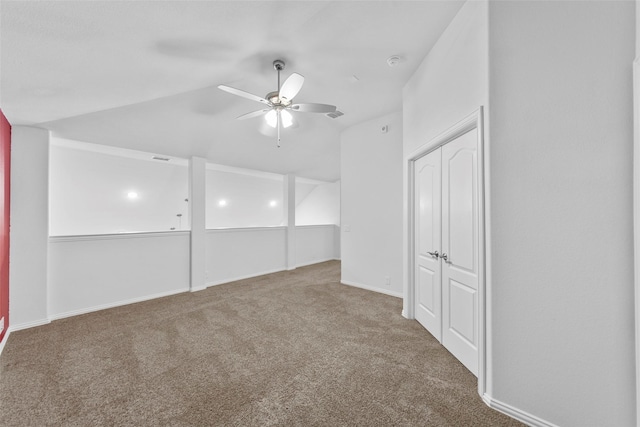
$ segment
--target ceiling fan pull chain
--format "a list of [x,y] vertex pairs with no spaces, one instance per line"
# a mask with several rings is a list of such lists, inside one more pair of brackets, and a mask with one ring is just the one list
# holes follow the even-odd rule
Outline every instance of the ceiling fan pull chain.
[[278,111],[277,114],[277,147],[280,148],[280,140],[281,142],[280,133],[281,122],[280,119],[280,111]]

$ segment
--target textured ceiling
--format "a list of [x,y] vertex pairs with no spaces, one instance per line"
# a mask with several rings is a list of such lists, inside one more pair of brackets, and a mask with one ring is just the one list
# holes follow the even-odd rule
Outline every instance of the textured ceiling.
[[[401,109],[402,88],[461,6],[461,1],[127,1],[1,1],[0,6],[0,106],[11,123],[42,126],[60,137],[181,157],[202,156],[216,163],[327,180],[339,179],[339,134],[345,127]],[[275,137],[260,134],[261,117],[237,122],[236,116],[261,108],[261,104],[222,92],[215,87],[221,83],[263,96],[277,88],[276,75],[271,63],[279,57],[287,62],[282,79],[294,71],[306,76],[305,84],[295,101],[335,104],[345,115],[335,120],[322,115],[297,113],[300,127],[283,131],[282,148],[276,148]],[[403,60],[394,68],[387,66],[386,58],[398,54]]]

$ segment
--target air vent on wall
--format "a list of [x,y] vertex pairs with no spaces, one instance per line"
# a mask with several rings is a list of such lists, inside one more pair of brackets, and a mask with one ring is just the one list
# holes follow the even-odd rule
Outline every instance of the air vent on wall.
[[171,159],[167,158],[158,156],[153,156],[152,159],[162,161],[168,161]]
[[336,111],[328,113],[326,113],[326,116],[334,119],[343,115],[345,114],[337,109]]

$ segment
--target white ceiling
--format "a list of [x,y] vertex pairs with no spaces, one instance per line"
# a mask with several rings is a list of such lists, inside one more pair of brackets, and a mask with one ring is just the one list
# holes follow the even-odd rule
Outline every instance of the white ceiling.
[[[0,106],[12,125],[38,125],[66,138],[181,157],[201,156],[217,163],[278,173],[294,173],[301,176],[328,181],[339,179],[339,134],[345,127],[401,109],[402,88],[461,6],[463,1],[62,1],[1,1],[0,6]],[[305,84],[295,101],[335,104],[345,115],[335,120],[319,114],[297,114],[300,127],[283,131],[282,148],[276,148],[275,138],[258,133],[261,117],[237,122],[236,116],[261,108],[261,104],[222,92],[215,87],[222,83],[262,96],[278,87],[272,61],[279,58],[288,62],[282,79],[294,71],[306,76]],[[390,55],[400,55],[402,62],[392,69],[385,61]]]

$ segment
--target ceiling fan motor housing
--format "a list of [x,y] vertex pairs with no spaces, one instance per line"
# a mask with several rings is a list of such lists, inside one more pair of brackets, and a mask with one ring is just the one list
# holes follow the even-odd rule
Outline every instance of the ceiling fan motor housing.
[[271,102],[272,105],[276,107],[280,107],[284,108],[290,106],[292,101],[288,100],[284,98],[280,98],[279,93],[278,91],[268,93],[264,98]]
[[275,70],[282,71],[285,67],[285,63],[283,60],[277,59],[278,60],[274,60],[273,65]]

